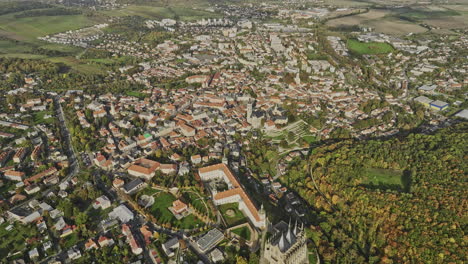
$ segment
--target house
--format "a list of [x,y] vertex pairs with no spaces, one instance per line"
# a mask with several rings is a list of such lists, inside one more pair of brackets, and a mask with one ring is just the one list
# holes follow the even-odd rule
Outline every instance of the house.
[[76,247],[78,246],[75,246],[71,248],[67,251],[67,255],[69,259],[74,260],[75,260],[81,257],[82,256],[80,250]]
[[172,238],[165,242],[167,243],[162,244],[162,248],[164,252],[168,257],[172,257],[174,256],[176,251],[180,246],[180,245],[179,241],[177,237],[174,237]]
[[465,110],[462,110],[455,115],[457,117],[461,118],[468,119],[468,109],[463,109]]
[[33,249],[28,252],[29,256],[30,259],[34,259],[39,257],[39,253],[37,249],[38,248],[35,248]]
[[225,260],[223,252],[216,248],[210,253],[210,257],[213,263],[221,263]]
[[195,155],[191,156],[191,161],[193,164],[197,164],[201,163],[202,159],[202,157],[201,156],[197,154],[198,155]]
[[117,178],[113,181],[113,186],[118,189],[119,188],[123,186],[124,186],[125,182],[121,179]]
[[172,174],[177,172],[177,165],[175,164],[160,164],[160,168],[159,168],[162,173],[167,174]]
[[274,121],[270,120],[269,120],[265,122],[264,126],[265,130],[269,131],[274,130],[276,129],[276,125]]
[[139,245],[135,239],[130,228],[127,224],[123,224],[122,227],[122,232],[127,238],[127,243],[130,245],[132,252],[136,255],[142,254],[143,250]]
[[95,241],[90,238],[85,244],[85,250],[96,249],[98,249],[98,245],[95,242]]
[[158,254],[156,250],[152,249],[151,248],[149,253],[150,257],[150,258],[153,264],[158,264],[162,263],[162,261]]
[[60,236],[61,237],[65,237],[72,234],[76,228],[76,226],[70,226],[68,225],[63,228],[62,233]]
[[428,107],[430,106],[430,103],[434,100],[432,100],[425,96],[419,96],[413,99],[414,101],[422,104]]
[[437,89],[437,85],[424,85],[418,88],[419,93],[420,92],[430,94],[434,94],[435,92],[436,87]]
[[99,246],[103,247],[108,246],[110,246],[114,244],[114,240],[111,238],[109,238],[105,236],[100,236],[98,240],[98,242]]
[[41,214],[37,211],[31,211],[30,209],[21,207],[18,207],[7,211],[7,214],[9,219],[13,219],[22,223],[25,224],[31,223],[41,217]]
[[193,128],[187,125],[183,124],[181,125],[180,126],[180,130],[184,136],[188,137],[192,137],[195,136],[196,132],[197,131]]
[[133,176],[138,177],[144,178],[148,180],[149,180],[155,175],[155,171],[160,168],[160,163],[155,161],[143,158],[141,158],[128,168],[128,173]]
[[123,189],[126,194],[132,194],[140,190],[146,186],[147,184],[140,179],[135,179],[124,186]]
[[180,167],[178,173],[179,176],[182,176],[189,173],[190,172],[190,168],[188,162],[184,162],[180,164]]
[[27,152],[27,148],[23,147],[22,147],[18,149],[13,157],[13,161],[16,163],[20,163],[23,159],[25,156]]
[[25,187],[24,190],[27,194],[33,194],[40,191],[40,187],[39,186],[34,184],[35,185],[30,185]]
[[447,108],[449,104],[445,102],[439,100],[435,100],[437,101],[434,101],[429,104],[431,108],[436,110],[439,111],[443,110]]
[[109,208],[111,205],[111,203],[107,196],[103,195],[99,197],[94,201],[93,208],[96,209],[101,208],[103,210]]
[[144,225],[139,229],[145,240],[146,245],[149,245],[151,242],[151,238],[153,237],[153,233],[149,230],[147,225]]
[[134,214],[124,205],[122,204],[117,207],[113,209],[113,211],[109,213],[109,217],[112,219],[117,219],[121,221],[122,223],[126,223],[134,219]]
[[179,200],[175,200],[172,204],[172,206],[168,208],[178,220],[179,220],[186,216],[190,214],[187,204],[186,204]]
[[17,181],[21,182],[23,179],[25,175],[25,173],[23,172],[13,170],[9,170],[4,172],[4,178],[10,180]]
[[175,153],[173,153],[170,157],[171,160],[174,161],[178,161],[182,158],[181,157],[179,154]]
[[215,228],[209,231],[202,237],[196,242],[198,246],[203,253],[207,252],[213,248],[224,239],[224,234],[219,230]]

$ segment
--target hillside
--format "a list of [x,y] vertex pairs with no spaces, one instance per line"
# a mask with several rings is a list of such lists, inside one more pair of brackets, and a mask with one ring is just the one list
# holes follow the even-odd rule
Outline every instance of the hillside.
[[[313,217],[311,237],[318,247],[319,253],[326,263],[461,263],[466,257],[463,248],[466,248],[466,192],[468,185],[466,179],[467,161],[468,123],[462,123],[450,128],[442,129],[434,135],[412,134],[405,138],[385,140],[373,140],[365,142],[346,141],[313,149],[307,166],[297,167],[296,173],[289,175],[290,188],[296,190],[310,205]],[[304,172],[306,167],[312,174]],[[303,173],[297,173],[301,168]]]

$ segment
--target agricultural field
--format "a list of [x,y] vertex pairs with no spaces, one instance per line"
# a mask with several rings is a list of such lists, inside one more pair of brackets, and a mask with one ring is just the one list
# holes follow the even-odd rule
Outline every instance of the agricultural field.
[[29,42],[38,42],[37,37],[53,34],[70,30],[74,30],[93,25],[98,23],[98,21],[84,15],[47,16],[28,17],[20,18],[14,18],[13,14],[0,16],[0,36],[5,36],[12,39]]
[[329,20],[326,24],[331,27],[350,26],[372,27],[375,31],[398,36],[405,35],[411,33],[422,33],[428,30],[420,25],[424,24],[439,28],[438,30],[449,30],[459,28],[466,28],[468,25],[468,11],[465,5],[451,5],[441,6],[429,5],[431,6],[391,9],[381,9],[377,10],[373,9],[366,13]]
[[372,10],[372,8],[369,12],[352,16],[344,17],[327,21],[326,25],[332,27],[349,26],[353,26],[370,27],[375,29],[375,31],[398,36],[405,35],[411,33],[421,33],[427,31],[427,29],[417,24],[397,18],[392,16],[392,12],[388,10]]
[[357,54],[361,55],[370,54],[386,54],[391,52],[394,50],[392,46],[391,45],[387,43],[371,42],[365,43],[367,42],[361,42],[355,39],[349,39],[347,42],[347,46],[350,51]]
[[198,10],[190,8],[177,6],[171,7],[152,6],[138,5],[131,5],[121,9],[103,11],[99,13],[109,16],[121,17],[122,16],[138,16],[149,19],[156,19],[171,18],[173,19],[177,17],[181,19],[181,20],[190,21],[196,20],[204,18],[215,18],[220,17],[218,14],[202,10]]

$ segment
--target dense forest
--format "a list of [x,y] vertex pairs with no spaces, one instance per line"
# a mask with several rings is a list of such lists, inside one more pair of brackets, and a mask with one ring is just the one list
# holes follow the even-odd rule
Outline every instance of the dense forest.
[[442,129],[433,135],[411,134],[404,138],[395,138],[387,140],[354,141],[348,140],[316,148],[312,152],[308,161],[300,162],[289,170],[288,186],[299,193],[310,205],[313,217],[311,237],[325,263],[466,263],[466,219],[467,205],[466,200],[468,187],[466,173],[467,169],[468,123],[464,122],[449,128]]

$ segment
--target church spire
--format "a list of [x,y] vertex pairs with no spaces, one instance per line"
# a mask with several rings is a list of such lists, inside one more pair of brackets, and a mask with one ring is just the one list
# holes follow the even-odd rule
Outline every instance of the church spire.
[[281,233],[280,239],[278,243],[279,248],[281,252],[285,252],[288,248],[289,247],[288,242],[285,238],[284,235],[284,233]]
[[292,231],[291,222],[291,218],[289,221],[288,228],[286,234],[286,238],[290,245],[294,244],[296,239],[296,238]]
[[294,235],[296,235],[297,236],[299,232],[298,228],[297,219],[296,219],[294,227],[294,232],[293,230]]

